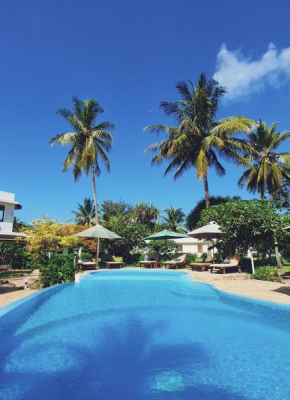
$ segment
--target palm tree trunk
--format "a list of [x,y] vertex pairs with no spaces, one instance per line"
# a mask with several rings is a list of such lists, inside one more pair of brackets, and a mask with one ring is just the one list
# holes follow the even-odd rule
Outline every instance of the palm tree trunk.
[[281,261],[280,255],[279,253],[278,244],[275,236],[274,235],[275,247],[275,254],[277,265],[277,267],[283,269],[284,267]]
[[[99,222],[98,211],[97,194],[96,187],[95,175],[93,166],[91,166],[92,183],[93,187],[94,202],[95,208],[95,216],[96,224],[100,223]],[[98,269],[99,246],[100,244],[99,238],[97,238],[97,246],[95,259],[96,261],[96,266]]]
[[207,209],[210,205],[209,195],[209,191],[208,178],[206,173],[203,177],[204,185],[205,195],[206,207]]
[[[274,235],[274,244],[275,254],[277,265],[278,268],[283,269],[284,267],[281,261],[280,255],[279,253],[278,244],[275,232]],[[270,197],[270,200],[273,206],[274,201],[274,197],[272,194]]]

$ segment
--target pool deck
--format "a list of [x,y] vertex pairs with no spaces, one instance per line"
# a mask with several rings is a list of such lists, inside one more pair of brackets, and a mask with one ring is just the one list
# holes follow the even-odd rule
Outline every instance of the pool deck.
[[204,272],[192,271],[187,270],[187,272],[194,280],[210,284],[220,290],[234,294],[262,300],[270,301],[282,304],[290,305],[290,285],[287,283],[280,283],[256,280],[250,279],[248,274],[229,273],[224,275],[215,273],[211,274],[209,271]]
[[[210,284],[214,286],[218,289],[226,292],[248,297],[257,299],[270,301],[282,304],[290,305],[290,285],[287,283],[285,284],[254,280],[249,279],[249,274],[228,273],[224,275],[219,273],[211,273],[207,271],[203,272],[193,271],[186,269],[180,269],[179,271],[187,272],[192,278],[194,280]],[[24,278],[9,278],[9,284],[0,286],[0,308],[12,302],[18,300],[36,292],[38,290],[26,289],[28,290],[23,290]],[[39,271],[34,271],[28,278],[29,284],[33,283],[39,278]],[[93,271],[84,271],[85,275]],[[131,269],[136,270],[136,268],[123,268],[126,269]]]

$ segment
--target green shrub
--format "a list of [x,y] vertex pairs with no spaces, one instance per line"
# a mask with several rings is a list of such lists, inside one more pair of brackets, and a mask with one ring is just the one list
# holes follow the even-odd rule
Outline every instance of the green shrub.
[[188,265],[195,262],[197,258],[197,254],[191,253],[187,253],[187,260],[186,258],[187,265]]
[[129,254],[127,257],[127,264],[131,266],[139,266],[139,262],[144,260],[145,259],[145,255],[142,253],[132,253],[134,254]]
[[0,265],[9,265],[13,269],[19,269],[30,270],[34,269],[34,263],[32,255],[25,248],[22,244],[0,243]]
[[40,267],[40,278],[41,284],[45,287],[51,286],[57,284],[65,283],[74,281],[76,270],[77,272],[76,266],[74,263],[74,256],[67,254],[62,254],[58,255],[54,255],[48,260],[47,264]]
[[148,253],[153,254],[159,254],[160,256],[160,260],[162,261],[166,261],[167,259],[172,258],[170,253],[174,253],[178,252],[179,246],[172,240],[151,240],[148,246]]
[[84,250],[81,254],[81,258],[84,262],[85,260],[89,261],[94,261],[95,257],[94,255],[88,252],[84,252]]
[[255,274],[251,275],[252,280],[253,279],[267,281],[278,282],[282,282],[282,280],[280,276],[279,275],[277,268],[272,267],[268,266],[261,266],[263,267],[258,267],[255,272]]

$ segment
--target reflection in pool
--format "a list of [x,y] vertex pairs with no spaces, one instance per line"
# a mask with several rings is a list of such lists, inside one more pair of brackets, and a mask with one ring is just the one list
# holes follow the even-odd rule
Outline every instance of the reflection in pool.
[[245,300],[218,292],[210,286],[192,281],[185,273],[166,271],[140,271],[122,270],[95,273],[88,275],[78,284],[61,285],[40,294],[24,302],[0,318],[0,399],[85,399],[124,399],[128,400],[159,399],[237,400],[252,399],[290,400],[289,374],[290,370],[290,308]]

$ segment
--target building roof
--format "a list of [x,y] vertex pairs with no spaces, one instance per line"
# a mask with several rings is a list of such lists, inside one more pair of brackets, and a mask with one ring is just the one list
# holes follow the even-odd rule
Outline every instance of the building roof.
[[10,204],[15,205],[15,209],[21,209],[22,207],[22,205],[21,205],[17,202],[8,199],[0,198],[0,203]]
[[27,235],[23,233],[19,232],[0,232],[0,242],[7,241],[15,241],[15,239],[20,238],[24,239],[27,238]]

